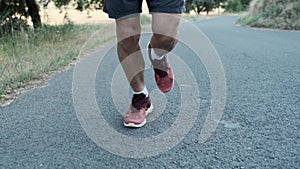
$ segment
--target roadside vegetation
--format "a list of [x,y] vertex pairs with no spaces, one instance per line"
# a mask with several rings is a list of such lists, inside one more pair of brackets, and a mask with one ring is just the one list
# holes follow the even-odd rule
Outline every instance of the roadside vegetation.
[[202,13],[200,12],[205,12],[208,16],[210,12],[215,9],[221,9],[219,8],[225,9],[225,13],[226,12],[234,13],[243,11],[247,9],[251,0],[186,0],[186,13],[194,12],[198,14]]
[[[76,60],[81,50],[88,50],[100,45],[112,38],[113,33],[107,34],[98,39],[93,39],[84,49],[82,48],[94,32],[102,29],[103,25],[74,25],[71,23],[54,26],[46,25],[41,28],[34,30],[24,30],[4,35],[0,37],[0,99],[5,99],[6,94],[14,93],[16,89],[22,88],[29,84],[30,82],[47,78],[52,73],[68,65]],[[108,32],[110,29],[106,29]]]
[[236,22],[244,26],[246,25],[254,27],[260,27],[280,29],[295,30],[300,30],[300,1],[298,0],[284,0],[286,1],[278,0],[253,0],[252,2],[251,0],[249,11],[247,15],[241,18]]
[[[0,1],[0,93],[0,108],[5,101],[13,99],[21,90],[34,86],[47,79],[55,72],[63,69],[75,61],[81,53],[84,45],[87,45],[83,51],[87,52],[114,38],[114,30],[113,25],[105,23],[94,25],[75,25],[66,17],[66,21],[64,25],[48,25],[42,22],[39,9],[46,8],[51,4],[63,11],[68,5],[80,11],[99,10],[103,8],[103,0],[70,0],[66,1],[56,0],[10,0]],[[186,7],[188,13],[192,11],[197,14],[204,12],[208,15],[214,9],[224,8],[228,11],[233,12],[238,12],[246,8],[250,0],[187,0]],[[189,20],[198,20],[200,15],[190,15],[187,14],[182,17]],[[148,16],[142,16],[141,21],[143,25],[150,24],[151,20]],[[97,31],[96,35],[92,39],[88,39]],[[88,46],[85,41],[89,41]]]

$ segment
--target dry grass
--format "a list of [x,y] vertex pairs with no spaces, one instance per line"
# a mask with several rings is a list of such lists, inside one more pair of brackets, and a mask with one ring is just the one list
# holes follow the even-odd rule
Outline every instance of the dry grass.
[[[61,11],[56,9],[49,9],[45,11],[41,11],[44,23],[46,24],[44,27],[37,30],[25,30],[1,37],[0,38],[0,107],[7,105],[17,97],[21,93],[40,85],[54,74],[66,69],[79,58],[79,55],[84,56],[96,48],[103,46],[103,44],[115,38],[115,29],[111,19],[108,19],[106,15],[100,11],[90,11],[89,16],[85,13],[74,10],[65,10]],[[142,20],[144,25],[149,24],[151,20],[147,17],[143,15]]]
[[[0,63],[1,61],[0,70],[0,107],[12,101],[16,96],[24,91],[33,87],[48,79],[52,74],[64,69],[77,59],[80,53],[84,55],[84,54],[110,40],[114,37],[114,30],[110,24],[82,25],[64,24],[66,25],[52,26],[46,26],[38,30],[27,30],[0,38]],[[90,38],[92,34],[97,35],[93,38]],[[89,39],[89,43],[85,42]]]

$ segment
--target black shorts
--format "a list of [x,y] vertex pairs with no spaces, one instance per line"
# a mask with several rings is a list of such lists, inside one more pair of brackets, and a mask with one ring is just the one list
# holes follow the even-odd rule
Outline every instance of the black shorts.
[[[112,18],[117,19],[128,16],[141,13],[142,11],[142,4],[143,0],[104,0],[104,7],[103,11],[107,13],[108,13],[109,17]],[[185,11],[185,0],[147,0],[147,3],[149,10],[150,13],[156,13],[154,12],[161,13],[181,13]]]

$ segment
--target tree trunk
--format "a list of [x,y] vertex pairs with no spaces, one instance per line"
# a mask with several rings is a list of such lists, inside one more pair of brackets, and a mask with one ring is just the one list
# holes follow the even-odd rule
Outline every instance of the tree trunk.
[[39,13],[39,7],[35,0],[25,0],[26,4],[27,5],[29,14],[32,19],[32,21],[35,29],[36,28],[40,27],[42,26],[41,19]]

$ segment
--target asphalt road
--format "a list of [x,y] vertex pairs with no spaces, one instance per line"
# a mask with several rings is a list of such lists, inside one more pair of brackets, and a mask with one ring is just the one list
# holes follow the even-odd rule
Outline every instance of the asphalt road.
[[[195,78],[198,91],[198,103],[191,99],[190,105],[200,104],[200,108],[190,131],[175,145],[166,151],[153,156],[141,158],[133,158],[112,152],[93,141],[83,128],[74,107],[72,89],[74,67],[53,77],[46,85],[23,94],[14,102],[0,110],[0,168],[299,168],[300,162],[300,32],[255,29],[237,26],[233,24],[237,17],[222,17],[213,19],[199,21],[192,23],[204,32],[211,41],[218,53],[224,68],[227,86],[225,108],[215,131],[203,144],[198,139],[211,105],[212,96],[209,76],[204,64],[184,43],[179,43],[174,51],[190,69]],[[182,94],[181,87],[178,82],[171,93],[164,95],[158,92],[154,84],[152,73],[147,63],[146,77],[148,88],[152,93],[152,99],[156,108],[147,125],[140,129],[127,129],[122,126],[122,116],[118,110],[122,110],[129,106],[126,102],[120,105],[116,105],[113,100],[114,96],[123,94],[112,89],[114,73],[119,66],[114,45],[110,50],[100,50],[87,56],[84,60],[95,59],[100,56],[104,56],[95,74],[94,92],[98,107],[109,126],[119,133],[133,138],[148,138],[152,136],[158,136],[172,126],[175,122],[182,105]],[[114,147],[115,140],[120,141],[119,137],[111,140],[106,140],[107,147]],[[141,44],[145,47],[149,38],[149,34],[144,34]],[[109,133],[98,135],[96,129],[96,136],[106,139]],[[124,142],[124,149],[130,151],[130,147]],[[165,141],[161,139],[161,144],[168,146]],[[92,122],[90,128],[97,129]],[[178,74],[185,69],[178,68]],[[185,112],[185,116],[189,116],[189,112]],[[155,144],[160,145],[159,141]]]

